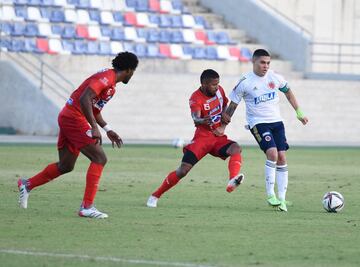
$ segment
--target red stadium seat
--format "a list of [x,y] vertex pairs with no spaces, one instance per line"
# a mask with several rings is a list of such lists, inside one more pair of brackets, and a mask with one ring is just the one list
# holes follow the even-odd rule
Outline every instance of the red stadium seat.
[[209,40],[206,33],[205,32],[200,30],[201,31],[196,31],[195,34],[196,39],[203,42],[205,44],[210,45],[215,44],[214,42]]
[[88,39],[89,39],[89,34],[87,26],[83,25],[77,25],[76,27],[76,31],[77,37]]
[[47,39],[41,38],[37,38],[36,41],[36,45],[38,49],[42,52],[46,53],[50,53],[51,54],[50,50],[49,49],[49,44]]
[[160,4],[159,0],[149,0],[149,7],[150,11],[155,12],[160,12]]
[[125,25],[130,26],[137,26],[137,22],[136,13],[132,12],[126,12],[124,15],[124,21]]
[[235,47],[230,47],[229,50],[230,56],[234,58],[237,58],[239,61],[241,56],[239,48]]
[[159,44],[159,53],[167,58],[174,58],[171,53],[170,46],[167,44]]

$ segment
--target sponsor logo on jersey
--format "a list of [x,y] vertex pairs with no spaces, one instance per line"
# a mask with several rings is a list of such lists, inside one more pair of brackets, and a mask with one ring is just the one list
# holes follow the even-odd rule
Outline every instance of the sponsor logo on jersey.
[[109,81],[106,77],[103,77],[98,80],[103,83],[103,84],[107,86]]
[[221,120],[221,114],[219,114],[217,115],[211,116],[211,120],[213,124],[219,123]]
[[254,98],[254,102],[256,106],[258,104],[260,103],[269,101],[274,99],[275,97],[275,92],[269,92],[271,93],[267,93]]
[[206,99],[206,103],[210,103],[214,101],[219,97],[215,96],[211,98],[207,100]]
[[209,112],[210,115],[215,113],[221,109],[221,106],[219,105],[217,106],[211,110]]
[[102,110],[102,109],[105,105],[107,102],[106,100],[100,99],[99,100],[95,100],[96,102],[94,103],[94,107],[98,109],[98,110]]
[[271,80],[268,84],[268,86],[270,89],[274,89],[275,87],[275,83],[272,81]]
[[112,95],[113,93],[114,88],[113,90],[113,88],[109,88],[107,91],[107,95]]

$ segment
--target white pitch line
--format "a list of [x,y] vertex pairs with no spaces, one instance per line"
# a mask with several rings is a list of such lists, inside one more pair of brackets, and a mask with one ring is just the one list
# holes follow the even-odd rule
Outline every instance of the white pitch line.
[[51,257],[64,258],[73,258],[83,260],[90,260],[103,261],[118,262],[134,264],[156,265],[167,266],[190,267],[214,267],[216,266],[205,265],[201,265],[190,263],[174,262],[158,261],[144,260],[130,259],[126,259],[115,257],[91,256],[87,255],[67,254],[58,253],[40,252],[27,251],[7,249],[0,249],[0,253],[9,254],[23,255],[32,256]]

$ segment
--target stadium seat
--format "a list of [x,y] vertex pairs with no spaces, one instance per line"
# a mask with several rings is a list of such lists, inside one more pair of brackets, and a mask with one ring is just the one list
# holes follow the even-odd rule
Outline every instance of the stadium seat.
[[[52,34],[51,35],[53,36],[62,37],[63,31],[64,30],[62,25],[58,24],[54,24],[52,25],[51,26],[51,30]],[[72,36],[71,38],[73,38]]]
[[74,47],[73,54],[81,55],[86,53],[87,51],[87,43],[85,41],[81,40],[76,40],[74,43]]
[[193,58],[196,59],[207,59],[206,48],[202,47],[195,47],[194,50]]
[[124,21],[124,18],[121,12],[115,11],[113,12],[113,16],[115,24],[116,25],[123,25]]
[[196,28],[211,29],[211,27],[208,23],[204,18],[203,16],[194,16],[195,23],[196,27],[195,25]]
[[172,21],[170,17],[171,16],[165,15],[160,15],[159,18],[160,18],[159,22],[159,26],[165,28],[170,28],[172,25]]
[[55,9],[51,11],[50,20],[50,22],[57,23],[64,22],[65,20],[65,16],[63,10],[59,9]]
[[[125,40],[125,36],[124,29],[122,28],[113,28],[112,30],[111,39],[117,41],[121,41]],[[104,30],[106,34],[107,29],[105,28]]]
[[135,26],[137,25],[136,14],[137,13],[131,12],[126,12],[124,15],[124,25],[127,26]]
[[81,8],[88,9],[92,6],[90,6],[90,1],[88,0],[78,0],[78,7]]
[[150,23],[148,16],[146,13],[137,13],[136,16],[137,25],[135,26],[142,27],[149,27],[153,25],[153,24]]
[[155,42],[159,42],[160,35],[159,31],[154,29],[150,29],[148,32],[147,38],[147,42],[153,43]]
[[63,54],[63,50],[61,42],[59,39],[49,39],[48,41],[49,45],[49,49],[48,53],[53,54]]
[[136,28],[137,36],[138,38],[143,40],[146,41],[147,41],[148,37],[148,30],[144,28]]
[[149,11],[148,0],[137,0],[136,3],[135,10],[138,12],[147,12]]
[[65,0],[54,0],[53,2],[53,6],[62,7],[67,6],[67,1]]
[[169,31],[165,30],[161,30],[160,33],[159,38],[159,42],[164,43],[170,43],[171,37],[171,33]]
[[77,12],[73,9],[65,9],[64,16],[65,23],[66,22],[73,23],[76,23],[78,21]]
[[180,14],[183,13],[184,6],[183,5],[183,4],[181,0],[172,0],[171,3],[173,12],[176,14]]
[[104,38],[101,33],[100,28],[98,25],[90,25],[88,28],[89,39],[92,40],[98,40],[103,39],[101,40],[110,39],[108,38]]
[[76,53],[74,53],[75,49],[74,42],[69,40],[62,40],[62,42],[63,50],[67,52],[67,53],[74,54]]
[[152,25],[156,27],[158,27],[160,24],[160,16],[155,14],[150,14],[149,17],[149,21],[151,24]]
[[39,50],[36,44],[36,43],[35,39],[31,38],[25,38],[24,41],[24,52],[35,53],[40,53],[43,52]]
[[25,48],[24,40],[14,39],[12,39],[11,42],[11,46],[9,48],[10,51],[17,52],[24,52]]
[[187,60],[192,58],[192,56],[188,54],[184,54],[183,47],[181,45],[177,44],[171,44],[170,47],[171,53],[173,57],[173,58],[177,58]]
[[28,1],[29,0],[14,0],[14,2],[13,0],[14,4],[21,5],[27,5]]
[[245,47],[243,47],[242,49],[241,47],[240,54],[240,61],[245,62],[251,61],[252,57],[252,53],[251,50]]
[[17,22],[18,23],[14,23],[12,29],[11,35],[14,36],[23,36],[25,32],[25,25],[21,23]]
[[8,21],[20,21],[24,19],[22,19],[17,17],[15,13],[14,7],[12,6],[11,6],[6,5],[2,6],[2,16],[1,20]]
[[41,0],[40,5],[42,6],[46,6],[50,7],[51,6],[55,6],[55,4],[54,0]]
[[90,21],[95,24],[100,24],[101,22],[101,16],[99,10],[91,9],[92,10],[88,10]]
[[132,52],[133,53],[135,52],[133,43],[125,42],[123,43],[124,49],[124,51]]
[[159,44],[159,53],[166,58],[171,58],[171,54],[170,47],[168,44]]
[[99,45],[98,43],[93,41],[89,41],[88,43],[87,41],[86,54],[92,55],[95,55],[99,53]]
[[99,54],[104,55],[111,55],[111,50],[109,42],[100,42],[99,47]]
[[66,25],[65,27],[64,25],[63,31],[61,37],[64,38],[68,39],[72,39],[76,38],[76,31],[74,26],[70,25]]
[[[107,26],[101,26],[100,28],[102,37],[107,38],[113,39],[112,38],[112,31],[113,31],[111,27]],[[116,29],[115,27],[114,29]]]
[[176,16],[172,16],[170,17],[171,19],[172,24],[171,22],[171,24],[173,28],[183,28],[182,19],[182,17],[180,16],[174,15]]
[[42,17],[41,13],[39,8],[35,7],[28,7],[27,10],[27,20],[32,21],[48,21],[48,19]]
[[22,17],[22,20],[27,20],[27,8],[24,6],[15,6],[15,12],[16,18],[20,20]]
[[84,25],[77,25],[75,29],[76,31],[76,37],[79,38],[83,38],[88,39],[89,37],[88,27]]
[[77,22],[79,24],[88,24],[90,23],[90,19],[88,11],[83,9],[77,9],[77,19],[78,17]]
[[136,5],[136,0],[126,0],[126,10],[130,10],[135,11]]
[[200,42],[196,39],[194,31],[191,29],[185,29],[182,31],[184,42],[187,43],[198,43]]
[[[101,9],[103,4],[103,3],[104,2],[100,0],[90,0],[89,4],[90,8],[95,9]],[[105,2],[106,2],[108,1],[104,1]]]
[[48,40],[43,38],[37,38],[36,41],[36,45],[39,50],[40,51],[44,53],[48,53],[49,49],[49,47]]
[[100,15],[101,19],[101,24],[108,24],[113,25],[114,23],[114,19],[113,15],[111,11],[101,11]]
[[171,43],[183,43],[184,41],[183,35],[181,31],[177,30],[172,32],[171,33]]
[[51,28],[49,23],[39,23],[38,26],[39,32],[39,36],[43,37],[47,37],[52,36],[52,33]]
[[42,7],[40,8],[40,12],[42,20],[43,21],[50,21],[51,13],[51,9],[50,9],[46,7]]
[[194,28],[196,24],[193,16],[188,14],[183,14],[182,17],[182,23],[184,28]]
[[206,49],[206,58],[209,60],[217,60],[219,59],[218,56],[216,47],[212,46],[207,46]]
[[25,27],[24,35],[27,37],[34,37],[38,36],[39,33],[37,24],[33,23],[27,23]]
[[147,55],[147,48],[145,44],[143,44],[137,43],[139,44],[135,44],[134,50],[135,48],[135,54],[139,57],[146,57]]
[[229,47],[229,50],[230,56],[233,58],[231,59],[240,60],[240,52],[239,48],[235,47]]
[[134,27],[125,27],[124,30],[124,36],[126,41],[136,41],[138,38],[137,33]]
[[11,39],[1,38],[0,41],[0,51],[9,51],[11,48]]
[[173,13],[171,12],[172,10],[172,5],[170,1],[166,0],[160,0],[160,13],[168,14],[169,13]]
[[39,0],[27,0],[27,5],[39,6],[41,3],[41,1]]
[[209,40],[207,37],[207,35],[204,31],[200,30],[198,30],[195,32],[195,36],[198,42],[198,43],[207,44],[205,45],[210,45],[214,44],[214,42]]
[[159,0],[149,0],[149,11],[154,12],[160,12],[160,4]]
[[221,44],[234,44],[231,40],[229,36],[226,32],[218,32],[216,35],[216,43]]
[[184,45],[183,48],[183,52],[185,56],[192,58],[194,57],[194,48],[192,48],[192,47],[188,45]]
[[159,49],[157,45],[153,44],[149,44],[147,47],[147,57],[151,58],[155,58],[162,57],[159,54]]
[[3,35],[10,36],[13,30],[13,24],[9,22],[2,22],[1,25],[2,26],[1,29],[1,36]]
[[124,50],[123,46],[121,42],[113,41],[111,43],[110,41],[111,54],[114,55],[118,54],[119,53],[124,51]]
[[233,60],[233,57],[230,56],[229,49],[225,46],[224,46],[221,45],[216,47],[217,49],[218,58],[221,60]]

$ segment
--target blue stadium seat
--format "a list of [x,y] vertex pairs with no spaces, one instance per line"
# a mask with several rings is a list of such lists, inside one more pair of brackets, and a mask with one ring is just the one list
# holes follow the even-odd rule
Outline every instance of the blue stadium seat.
[[100,42],[99,47],[99,54],[104,55],[111,55],[111,48],[109,42]]
[[50,19],[51,13],[49,8],[43,7],[40,8],[41,17],[44,18],[51,20]]
[[26,38],[24,41],[24,52],[37,53],[44,53],[40,50],[39,50],[36,44],[36,43],[35,39],[31,38]]
[[90,19],[91,21],[95,21],[99,23],[101,22],[100,12],[98,10],[92,9],[90,10],[88,10]]
[[135,10],[139,12],[147,12],[149,11],[148,0],[137,0],[136,3]]
[[72,39],[76,37],[76,31],[74,26],[70,25],[66,25],[65,27],[64,25],[63,31],[61,35],[62,38]]
[[90,1],[88,0],[78,0],[78,6],[76,7],[83,8],[87,9],[91,7],[90,5]]
[[25,28],[24,35],[27,37],[34,37],[38,36],[39,32],[38,27],[38,25],[34,23],[27,23]]
[[23,36],[25,32],[25,25],[20,23],[14,23],[12,29],[11,35],[14,36]]
[[39,6],[41,4],[41,0],[27,0],[27,5],[34,6]]
[[193,58],[196,59],[205,59],[207,58],[206,49],[207,48],[201,47],[195,47],[194,50]]
[[67,0],[67,4],[71,5],[78,6],[78,2],[80,1],[77,0]]
[[15,6],[15,13],[17,17],[21,17],[25,19],[26,20],[28,18],[27,13],[27,8],[24,6]]
[[240,51],[241,56],[244,60],[248,60],[248,61],[252,59],[252,53],[250,49],[246,47],[242,47]]
[[10,50],[12,43],[11,44],[11,39],[4,38],[0,38],[0,47],[2,51],[3,49],[1,48],[5,48],[6,50]]
[[61,43],[62,41],[63,50],[66,51],[70,52],[70,53],[74,54],[75,48],[74,42],[69,40],[62,40]]
[[203,16],[194,16],[195,23],[198,25],[203,25],[201,26],[205,29],[211,29],[211,27],[208,23],[204,18]]
[[184,47],[183,45],[183,51],[184,55],[190,56],[190,57],[194,58],[194,48],[190,47],[192,46],[185,45]]
[[147,48],[145,44],[138,43],[137,45],[136,43],[134,50],[135,48],[135,54],[139,57],[146,57],[147,55]]
[[136,29],[138,38],[140,38],[146,40],[148,39],[148,30],[144,28],[138,28]]
[[28,2],[28,0],[14,0],[14,4],[19,5],[26,5]]
[[51,30],[52,34],[53,34],[57,35],[62,36],[64,28],[63,30],[63,28],[64,27],[59,24],[54,24],[52,25],[51,26]]
[[13,30],[13,25],[11,23],[5,22],[2,21],[1,24],[2,27],[1,28],[2,33],[5,33],[5,35],[10,36],[12,34]]
[[99,44],[96,42],[91,41],[87,42],[87,49],[86,54],[93,55],[99,54]]
[[85,54],[87,50],[87,45],[85,41],[80,40],[76,40],[74,43],[74,48],[73,53],[76,54]]
[[171,37],[171,33],[169,31],[165,30],[160,30],[159,41],[159,42],[164,43],[170,43]]
[[213,31],[207,31],[207,37],[210,42],[217,43],[218,37],[217,38],[217,33]]
[[125,42],[123,43],[124,51],[126,51],[130,52],[135,53],[134,45],[133,44],[128,42]]
[[159,26],[161,27],[168,28],[172,26],[172,21],[170,17],[170,16],[165,15],[161,15],[160,17]]
[[149,44],[147,47],[147,57],[152,58],[156,58],[160,57],[159,53],[159,49],[157,45],[153,44]]
[[206,47],[206,56],[208,60],[217,60],[219,59],[218,56],[216,47],[211,46],[207,46],[209,47]]
[[160,25],[160,16],[155,14],[149,14],[149,22],[156,25]]
[[126,6],[129,8],[131,8],[135,10],[137,4],[136,0],[126,0]]
[[171,32],[171,43],[183,43],[184,41],[182,32],[178,30]]
[[11,44],[10,51],[17,52],[24,52],[24,46],[25,48],[24,40],[12,39]]
[[40,3],[40,5],[45,6],[54,6],[54,0],[41,0]]
[[226,32],[220,32],[218,33],[217,34],[217,38],[216,42],[219,44],[232,44],[231,40],[229,36]]
[[115,11],[114,13],[113,11],[113,15],[114,21],[122,24],[124,23],[124,18],[122,14],[120,13],[122,12]]
[[53,9],[51,12],[50,18],[50,22],[53,22],[58,23],[63,22],[65,21],[65,17],[64,12],[62,9]]
[[114,40],[118,41],[122,41],[125,40],[125,36],[123,28],[113,28],[112,33],[111,39]]
[[104,37],[112,38],[112,28],[108,26],[101,26],[100,31],[101,29],[101,35]]
[[171,19],[172,23],[172,27],[175,28],[183,28],[183,26],[182,17],[180,16],[172,16]]
[[154,29],[150,29],[148,33],[147,40],[147,42],[159,42],[160,36],[159,31]]
[[183,12],[184,7],[182,1],[180,0],[173,0],[171,1],[173,9],[176,10],[180,11],[182,14]]

